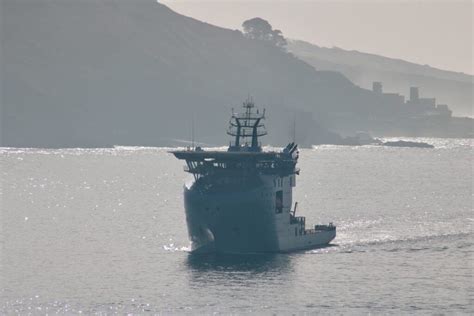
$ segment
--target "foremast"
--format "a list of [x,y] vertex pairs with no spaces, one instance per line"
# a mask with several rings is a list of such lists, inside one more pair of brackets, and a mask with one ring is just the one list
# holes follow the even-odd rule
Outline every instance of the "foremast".
[[[265,108],[261,114],[259,110],[255,108],[253,101],[249,98],[243,103],[244,113],[235,113],[232,108],[232,114],[227,132],[227,134],[234,137],[234,143],[231,142],[228,151],[248,151],[259,152],[262,150],[261,145],[258,141],[258,138],[267,134],[263,121],[265,118]],[[247,139],[251,140],[250,145]]]

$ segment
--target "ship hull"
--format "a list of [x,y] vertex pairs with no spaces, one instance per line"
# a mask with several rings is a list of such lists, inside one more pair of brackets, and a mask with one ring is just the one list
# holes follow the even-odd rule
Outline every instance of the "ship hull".
[[335,230],[325,231],[300,232],[296,225],[290,225],[290,212],[275,213],[274,197],[275,189],[267,184],[247,189],[243,188],[239,190],[225,190],[217,192],[208,192],[197,187],[185,188],[184,196],[186,217],[189,235],[192,242],[192,252],[199,253],[251,253],[274,252],[287,252],[327,246],[329,242],[335,238]]
[[235,193],[231,192],[207,193],[191,189],[185,189],[185,205],[186,217],[189,235],[192,242],[192,251],[200,252],[241,253],[264,252],[273,252],[278,251],[278,240],[273,218],[267,210],[269,206],[263,200],[257,199],[258,193],[254,190]]

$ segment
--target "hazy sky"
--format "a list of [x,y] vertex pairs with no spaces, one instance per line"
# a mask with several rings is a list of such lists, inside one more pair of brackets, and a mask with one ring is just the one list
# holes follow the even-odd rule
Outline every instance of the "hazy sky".
[[233,29],[241,29],[241,25],[244,20],[257,16],[267,19],[273,27],[281,30],[286,37],[305,40],[321,46],[330,47],[334,46],[403,59],[440,68],[473,74],[472,54],[473,50],[473,0],[300,0],[259,0],[255,1],[243,0],[167,0],[160,1],[179,13],[216,25]]

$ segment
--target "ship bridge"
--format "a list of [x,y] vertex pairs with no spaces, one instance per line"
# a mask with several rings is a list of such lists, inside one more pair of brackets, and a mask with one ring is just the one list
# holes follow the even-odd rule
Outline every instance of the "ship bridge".
[[234,137],[229,146],[227,151],[206,151],[198,147],[185,150],[171,151],[178,159],[185,160],[187,165],[184,170],[193,174],[196,180],[203,176],[214,174],[219,174],[225,176],[246,176],[258,173],[263,174],[276,174],[283,176],[300,172],[296,167],[298,156],[297,144],[293,143],[288,144],[282,151],[278,152],[274,151],[264,152],[259,142],[259,138],[267,134],[263,122],[265,118],[265,109],[262,113],[256,108],[252,100],[249,99],[243,103],[244,113],[234,113],[233,109],[229,124],[227,134]]

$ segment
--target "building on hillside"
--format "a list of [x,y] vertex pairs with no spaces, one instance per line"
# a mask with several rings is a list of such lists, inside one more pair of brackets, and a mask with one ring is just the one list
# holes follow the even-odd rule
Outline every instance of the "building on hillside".
[[443,116],[450,117],[452,116],[452,110],[450,110],[447,104],[438,104],[436,107],[437,112],[441,115]]
[[375,93],[384,97],[384,102],[388,105],[394,105],[396,106],[405,103],[405,98],[404,96],[399,94],[400,93],[384,93],[383,90],[383,86],[382,82],[373,82],[372,91]]
[[382,94],[383,92],[382,82],[373,82],[372,88],[373,92],[378,94]]
[[417,102],[419,99],[419,88],[417,87],[410,87],[410,101],[415,102]]
[[416,115],[421,116],[431,116],[450,117],[452,116],[452,112],[446,104],[442,104],[436,105],[436,98],[421,98],[419,92],[419,87],[410,87],[410,99],[405,103],[414,111]]

